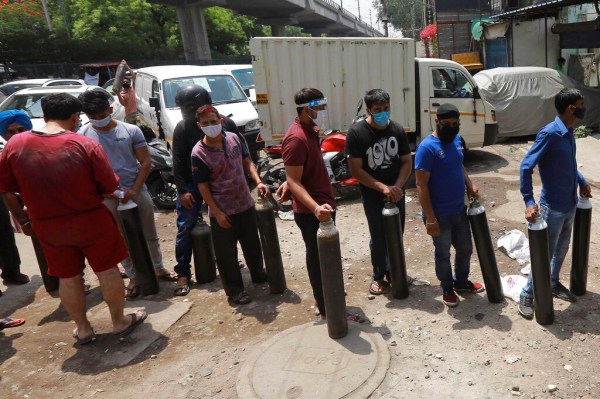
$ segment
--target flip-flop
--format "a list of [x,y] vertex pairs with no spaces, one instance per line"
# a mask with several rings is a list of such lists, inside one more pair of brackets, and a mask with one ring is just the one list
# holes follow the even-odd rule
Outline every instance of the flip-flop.
[[140,286],[138,285],[136,285],[132,287],[126,287],[125,290],[125,297],[128,298],[134,298],[140,295]]
[[[369,290],[370,294],[375,295],[382,295],[384,290],[383,289],[383,282],[378,280],[374,280],[370,283]],[[377,290],[376,290],[372,287],[375,285],[377,286]]]
[[7,317],[1,320],[0,321],[0,331],[6,328],[13,328],[24,324],[27,321],[24,319],[12,319]]
[[127,315],[131,317],[131,323],[128,327],[121,331],[116,333],[115,334],[120,337],[124,337],[128,335],[134,331],[147,317],[147,312],[143,311],[142,312],[142,313],[139,317],[137,313],[131,313]]
[[252,300],[250,296],[244,291],[229,299],[235,304],[242,305],[250,303]]
[[[190,279],[184,276],[180,276],[177,281],[179,281],[178,282],[174,289],[174,295],[177,296],[185,296],[190,292],[190,288],[189,283],[190,283]],[[180,284],[180,278],[181,280],[185,279],[187,283],[183,284]]]
[[84,338],[80,338],[78,335],[77,328],[73,333],[73,338],[75,338],[77,344],[81,346],[84,345],[94,342],[96,339],[96,335],[92,327],[92,334],[89,336]]
[[162,281],[173,282],[177,281],[178,279],[178,274],[166,271],[164,273],[160,274],[157,275],[157,278]]

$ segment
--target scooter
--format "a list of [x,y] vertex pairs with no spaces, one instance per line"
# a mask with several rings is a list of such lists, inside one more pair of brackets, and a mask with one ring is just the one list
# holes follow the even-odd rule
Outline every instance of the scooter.
[[139,126],[143,133],[148,145],[148,149],[152,165],[152,169],[146,181],[146,186],[155,206],[159,209],[164,210],[170,210],[175,209],[176,205],[177,192],[174,180],[173,166],[173,162],[171,154],[150,128],[146,126]]

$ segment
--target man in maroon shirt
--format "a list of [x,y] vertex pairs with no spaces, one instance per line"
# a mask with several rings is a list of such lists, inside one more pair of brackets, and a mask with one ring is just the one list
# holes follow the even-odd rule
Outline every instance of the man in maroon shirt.
[[[95,333],[86,315],[86,306],[82,274],[86,259],[98,277],[103,295],[110,311],[114,333],[121,337],[131,333],[147,316],[145,311],[124,315],[124,285],[116,264],[128,256],[124,241],[109,211],[102,203],[105,196],[111,196],[118,186],[118,180],[101,145],[93,140],[71,132],[78,126],[81,103],[75,98],[65,93],[48,95],[42,98],[41,104],[46,124],[40,131],[25,132],[13,137],[5,147],[0,158],[0,192],[7,206],[19,222],[25,234],[38,236],[48,264],[48,273],[60,279],[59,292],[62,304],[78,326],[72,333],[79,344],[86,344],[95,340]],[[27,208],[25,213],[16,192],[20,195]]]
[[317,243],[317,232],[320,222],[330,220],[334,215],[334,208],[335,204],[332,187],[323,161],[319,138],[319,119],[326,119],[326,100],[322,92],[314,88],[303,88],[295,94],[295,100],[298,116],[288,130],[282,142],[282,151],[286,174],[287,186],[292,195],[292,204],[295,221],[301,231],[306,248],[306,257],[307,269],[315,300],[322,318],[326,318],[325,311],[320,266]]

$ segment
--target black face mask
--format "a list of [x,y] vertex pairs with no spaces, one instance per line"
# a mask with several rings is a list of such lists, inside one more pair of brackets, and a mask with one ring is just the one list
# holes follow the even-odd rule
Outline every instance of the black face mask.
[[576,107],[573,113],[574,116],[579,119],[584,119],[586,111],[586,108],[584,107]]
[[453,126],[447,126],[439,124],[437,124],[437,133],[440,140],[444,143],[449,143],[453,142],[457,135],[458,135],[460,127],[459,125]]

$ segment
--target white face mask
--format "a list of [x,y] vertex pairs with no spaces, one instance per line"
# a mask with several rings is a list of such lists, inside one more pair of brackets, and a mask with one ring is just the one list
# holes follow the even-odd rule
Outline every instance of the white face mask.
[[222,126],[220,124],[216,125],[202,126],[201,129],[206,136],[213,138],[217,137],[222,131]]
[[109,115],[108,116],[100,120],[91,119],[89,120],[91,124],[95,127],[99,128],[103,128],[107,126],[110,122],[113,116]]

